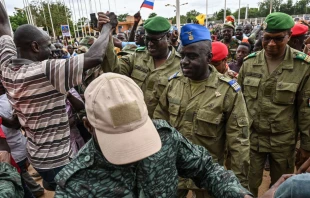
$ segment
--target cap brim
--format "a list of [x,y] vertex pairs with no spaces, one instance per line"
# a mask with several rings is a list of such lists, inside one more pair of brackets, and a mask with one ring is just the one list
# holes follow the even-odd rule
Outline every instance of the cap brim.
[[159,135],[153,123],[149,117],[145,124],[139,128],[130,132],[119,134],[110,134],[102,132],[95,130],[98,142],[101,150],[103,154],[108,161],[113,164],[119,165],[132,163],[141,160],[150,156],[158,152],[161,148],[161,140]]

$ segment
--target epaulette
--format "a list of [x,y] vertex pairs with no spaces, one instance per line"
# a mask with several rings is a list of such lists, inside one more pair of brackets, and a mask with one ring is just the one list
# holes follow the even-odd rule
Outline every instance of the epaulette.
[[136,48],[136,51],[145,51],[146,47],[144,46],[142,47],[140,47]]
[[226,82],[237,92],[241,90],[241,87],[240,86],[235,79],[231,79],[224,76],[220,76],[219,79],[224,81]]
[[309,56],[306,54],[302,52],[297,52],[294,57],[295,59],[299,59],[304,61],[308,63],[310,63],[310,56]]
[[257,53],[255,52],[250,54],[244,58],[244,61],[250,58],[256,57]]
[[168,78],[168,82],[169,81],[177,77],[179,72],[179,71],[175,73]]

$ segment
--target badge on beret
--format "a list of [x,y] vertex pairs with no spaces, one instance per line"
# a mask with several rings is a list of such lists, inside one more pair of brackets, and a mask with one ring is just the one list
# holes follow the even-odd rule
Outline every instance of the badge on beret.
[[194,40],[194,35],[193,37],[192,32],[184,32],[187,33],[189,37],[187,38],[190,40]]
[[265,20],[262,25],[264,30],[267,28],[267,22]]

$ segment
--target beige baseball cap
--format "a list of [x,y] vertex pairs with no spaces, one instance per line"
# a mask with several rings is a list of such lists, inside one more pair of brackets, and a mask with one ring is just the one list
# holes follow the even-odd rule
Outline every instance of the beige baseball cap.
[[138,161],[154,154],[161,149],[161,140],[157,131],[153,123],[149,117],[143,94],[141,90],[133,80],[123,75],[111,73],[105,73],[94,80],[87,88],[84,95],[86,103],[85,102],[87,116],[89,121],[94,128],[98,141],[101,150],[106,159],[113,164],[119,165],[132,163]]

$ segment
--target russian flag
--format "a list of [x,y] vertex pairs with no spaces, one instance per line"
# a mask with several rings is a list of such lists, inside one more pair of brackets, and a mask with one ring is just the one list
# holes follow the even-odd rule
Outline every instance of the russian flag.
[[144,1],[141,6],[140,8],[144,7],[147,8],[152,9],[153,11],[154,3],[155,0],[144,0]]

